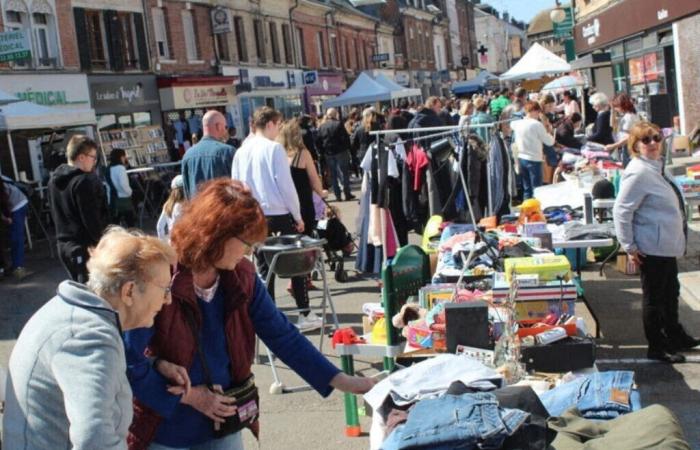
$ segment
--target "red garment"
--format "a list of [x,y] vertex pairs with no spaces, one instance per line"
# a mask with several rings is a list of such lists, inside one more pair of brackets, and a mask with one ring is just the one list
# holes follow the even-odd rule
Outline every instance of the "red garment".
[[427,155],[421,146],[417,144],[413,144],[411,150],[406,157],[406,165],[413,175],[414,179],[413,187],[414,191],[420,191],[422,186],[422,177],[426,167],[428,166],[429,162]]
[[[172,304],[164,306],[155,319],[155,333],[146,351],[149,356],[155,356],[190,369],[196,355],[196,344],[192,330],[184,310],[188,308],[198,324],[201,325],[201,313],[197,305],[191,271],[185,267],[178,265],[173,281],[172,290]],[[226,314],[225,325],[228,352],[230,356],[232,376],[235,383],[242,383],[250,376],[255,346],[255,333],[248,311],[249,303],[253,295],[256,275],[254,265],[244,258],[236,267],[234,271],[220,271],[220,286],[224,289]],[[130,427],[127,441],[129,450],[145,450],[154,438],[161,419],[156,412],[134,398],[134,418]],[[260,425],[256,421],[250,429],[257,437]]]

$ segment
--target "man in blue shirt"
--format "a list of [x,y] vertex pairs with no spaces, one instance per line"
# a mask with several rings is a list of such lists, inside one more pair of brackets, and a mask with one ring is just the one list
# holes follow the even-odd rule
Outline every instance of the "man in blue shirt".
[[198,185],[216,178],[229,176],[235,150],[233,147],[224,143],[227,138],[227,130],[225,116],[216,110],[210,110],[202,117],[203,135],[202,140],[187,151],[182,161],[182,173],[185,196],[190,199],[196,194]]

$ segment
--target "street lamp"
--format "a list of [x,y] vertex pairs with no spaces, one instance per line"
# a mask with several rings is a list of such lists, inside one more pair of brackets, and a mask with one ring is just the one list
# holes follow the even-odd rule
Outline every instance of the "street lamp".
[[566,19],[566,13],[564,9],[565,8],[562,8],[559,0],[555,0],[556,6],[556,8],[551,11],[550,14],[550,19],[551,19],[553,23],[557,23],[558,24],[562,22]]

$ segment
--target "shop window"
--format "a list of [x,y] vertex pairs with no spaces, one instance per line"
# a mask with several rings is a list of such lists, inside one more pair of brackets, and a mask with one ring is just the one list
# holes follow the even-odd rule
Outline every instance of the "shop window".
[[613,77],[614,89],[616,93],[620,92],[625,93],[627,92],[627,80],[625,70],[625,64],[621,62],[613,64]]
[[307,66],[306,54],[305,53],[303,34],[303,30],[298,27],[295,29],[297,38],[299,61],[301,66]]
[[117,126],[116,116],[113,114],[108,114],[106,115],[100,115],[96,116],[98,129],[103,130],[115,129]]
[[625,52],[628,54],[635,52],[636,52],[642,49],[642,39],[640,38],[636,38],[625,42]]
[[283,23],[282,28],[282,37],[284,46],[285,60],[286,64],[290,65],[294,64],[292,53],[292,43],[289,25]]
[[319,31],[316,36],[317,50],[319,57],[319,61],[320,67],[325,68],[326,66],[325,48],[323,32]]
[[329,47],[330,63],[332,67],[337,67],[339,66],[338,62],[337,47],[337,39],[335,35],[331,35],[329,41]]
[[165,12],[163,8],[152,8],[152,17],[154,32],[154,36],[156,44],[156,49],[158,58],[167,60],[170,59],[170,53],[166,22],[165,17]]
[[187,59],[189,61],[197,61],[199,57],[196,39],[193,11],[187,10],[182,10],[181,14],[183,26],[183,32],[185,39],[185,43]]
[[270,39],[271,43],[272,55],[273,62],[276,64],[281,64],[281,58],[278,39],[277,26],[276,22],[270,22],[269,25]]
[[149,112],[137,112],[133,114],[133,120],[134,126],[138,126],[151,125],[151,113]]
[[616,58],[620,58],[623,57],[623,44],[613,45],[609,50],[609,54],[610,53],[612,59]]
[[105,35],[104,22],[101,11],[85,11],[85,16],[87,28],[87,34],[90,64],[92,68],[104,69],[108,68],[107,50],[105,44]]
[[253,24],[255,40],[256,54],[259,62],[263,63],[266,61],[265,52],[264,29],[260,20],[253,20]]
[[248,57],[246,44],[245,37],[245,30],[243,21],[243,17],[238,16],[234,18],[234,32],[236,41],[236,45],[238,56],[239,61],[244,62],[248,62]]
[[133,125],[133,120],[131,114],[122,114],[117,117],[117,121],[121,129],[122,128],[133,128],[134,124]]
[[219,61],[231,61],[229,48],[228,37],[228,33],[219,33],[215,34],[216,48]]

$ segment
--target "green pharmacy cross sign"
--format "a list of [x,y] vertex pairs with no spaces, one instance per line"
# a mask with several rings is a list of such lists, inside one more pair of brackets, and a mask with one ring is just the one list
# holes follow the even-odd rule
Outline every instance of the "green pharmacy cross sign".
[[0,62],[6,62],[22,60],[31,58],[31,44],[28,31],[23,29],[24,30],[19,30],[4,32],[0,32]]
[[569,7],[564,7],[565,15],[564,20],[558,23],[553,23],[553,30],[555,38],[571,38],[573,35],[573,28],[574,24],[573,9]]

